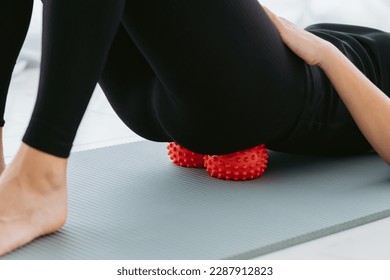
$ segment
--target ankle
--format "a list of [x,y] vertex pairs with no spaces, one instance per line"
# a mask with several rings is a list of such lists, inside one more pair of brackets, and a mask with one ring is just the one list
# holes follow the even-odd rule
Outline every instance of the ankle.
[[66,173],[67,159],[54,156],[33,148],[23,143],[14,158],[4,171],[2,178],[3,180],[12,179],[16,179],[22,182],[26,182],[28,185],[43,188],[60,188],[66,185]]
[[6,165],[5,164],[4,156],[3,145],[3,135],[2,137],[3,133],[3,129],[4,128],[0,127],[0,174],[1,174],[3,170],[4,170]]

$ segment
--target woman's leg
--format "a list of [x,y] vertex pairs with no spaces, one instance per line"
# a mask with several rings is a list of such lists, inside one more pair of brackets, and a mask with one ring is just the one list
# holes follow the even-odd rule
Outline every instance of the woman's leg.
[[[134,103],[147,102],[142,111],[152,112],[148,117],[159,137],[171,139],[194,151],[209,154],[222,154],[240,150],[282,138],[292,130],[303,106],[305,93],[305,80],[304,63],[288,50],[281,41],[277,32],[260,5],[256,0],[243,1],[214,1],[208,2],[190,1],[129,1],[126,5],[122,22],[130,37],[127,43],[118,45],[114,55],[108,58],[106,75],[102,76],[101,84],[109,99],[118,99],[111,103],[117,112],[133,109]],[[132,112],[124,112],[124,118],[133,123],[130,127],[143,129],[141,125],[134,124],[134,119],[142,119],[142,112],[136,118]],[[136,77],[137,67],[141,68],[142,79],[146,79],[142,86]],[[134,45],[139,49],[144,59],[137,53],[134,58],[126,54],[127,51],[134,53]],[[154,135],[149,135],[145,137],[153,139]]]
[[43,17],[43,41],[40,80],[36,104],[28,127],[23,139],[24,143],[39,150],[64,158],[68,157],[78,127],[94,89],[103,69],[105,60],[119,23],[125,0],[119,0],[112,1],[104,0],[95,1],[91,0],[78,1],[74,0],[61,1],[57,0],[44,0]]
[[43,36],[43,54],[41,62],[41,72],[38,96],[31,122],[23,140],[25,142],[0,178],[0,255],[18,247],[41,235],[55,231],[65,223],[67,208],[66,181],[66,172],[67,158],[78,126],[97,81],[100,76],[113,38],[118,27],[124,4],[123,0],[110,1],[82,0],[45,0],[44,5]]
[[150,140],[162,142],[172,141],[159,124],[155,116],[155,110],[154,97],[162,87],[160,82],[151,68],[149,64],[136,46],[121,23],[113,42],[99,83],[112,107],[119,117],[131,130],[145,138]]
[[20,1],[10,0],[0,0],[0,36],[3,40],[0,44],[0,174],[5,167],[4,160],[2,134],[2,128],[4,125],[4,113],[9,85],[14,67],[18,56],[26,36],[32,14],[33,0],[24,0]]

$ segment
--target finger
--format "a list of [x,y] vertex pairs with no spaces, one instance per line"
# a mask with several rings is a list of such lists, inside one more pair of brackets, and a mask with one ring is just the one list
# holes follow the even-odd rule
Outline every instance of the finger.
[[279,20],[280,22],[285,28],[292,27],[296,28],[297,26],[292,22],[285,18],[281,17],[279,17]]

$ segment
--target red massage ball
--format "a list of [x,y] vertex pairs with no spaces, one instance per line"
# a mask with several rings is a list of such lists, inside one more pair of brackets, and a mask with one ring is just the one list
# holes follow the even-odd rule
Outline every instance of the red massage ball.
[[194,167],[201,168],[205,167],[207,172],[213,177],[220,179],[237,181],[240,180],[251,180],[260,177],[264,172],[267,166],[268,160],[268,154],[264,144],[248,149],[224,155],[204,155],[193,152],[183,147],[176,143],[170,143],[167,148],[168,150],[168,155],[174,164],[184,167]]

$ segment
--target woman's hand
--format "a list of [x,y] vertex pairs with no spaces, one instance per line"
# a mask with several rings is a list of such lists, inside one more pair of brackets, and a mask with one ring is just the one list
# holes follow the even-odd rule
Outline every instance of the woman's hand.
[[304,30],[300,29],[293,24],[286,20],[278,17],[266,8],[264,8],[278,30],[283,40],[288,47],[308,63],[312,65],[319,65],[324,71],[351,114],[359,128],[376,152],[383,158],[386,163],[390,165],[390,129],[389,125],[390,115],[390,99],[378,88],[362,73],[358,69],[355,65],[331,44]]
[[282,39],[287,46],[296,54],[300,57],[307,63],[311,65],[321,65],[324,60],[324,57],[328,50],[333,48],[333,45],[326,41],[298,27],[289,21],[283,18],[277,16],[268,9],[267,7],[263,6],[265,10],[269,17],[276,27]]

